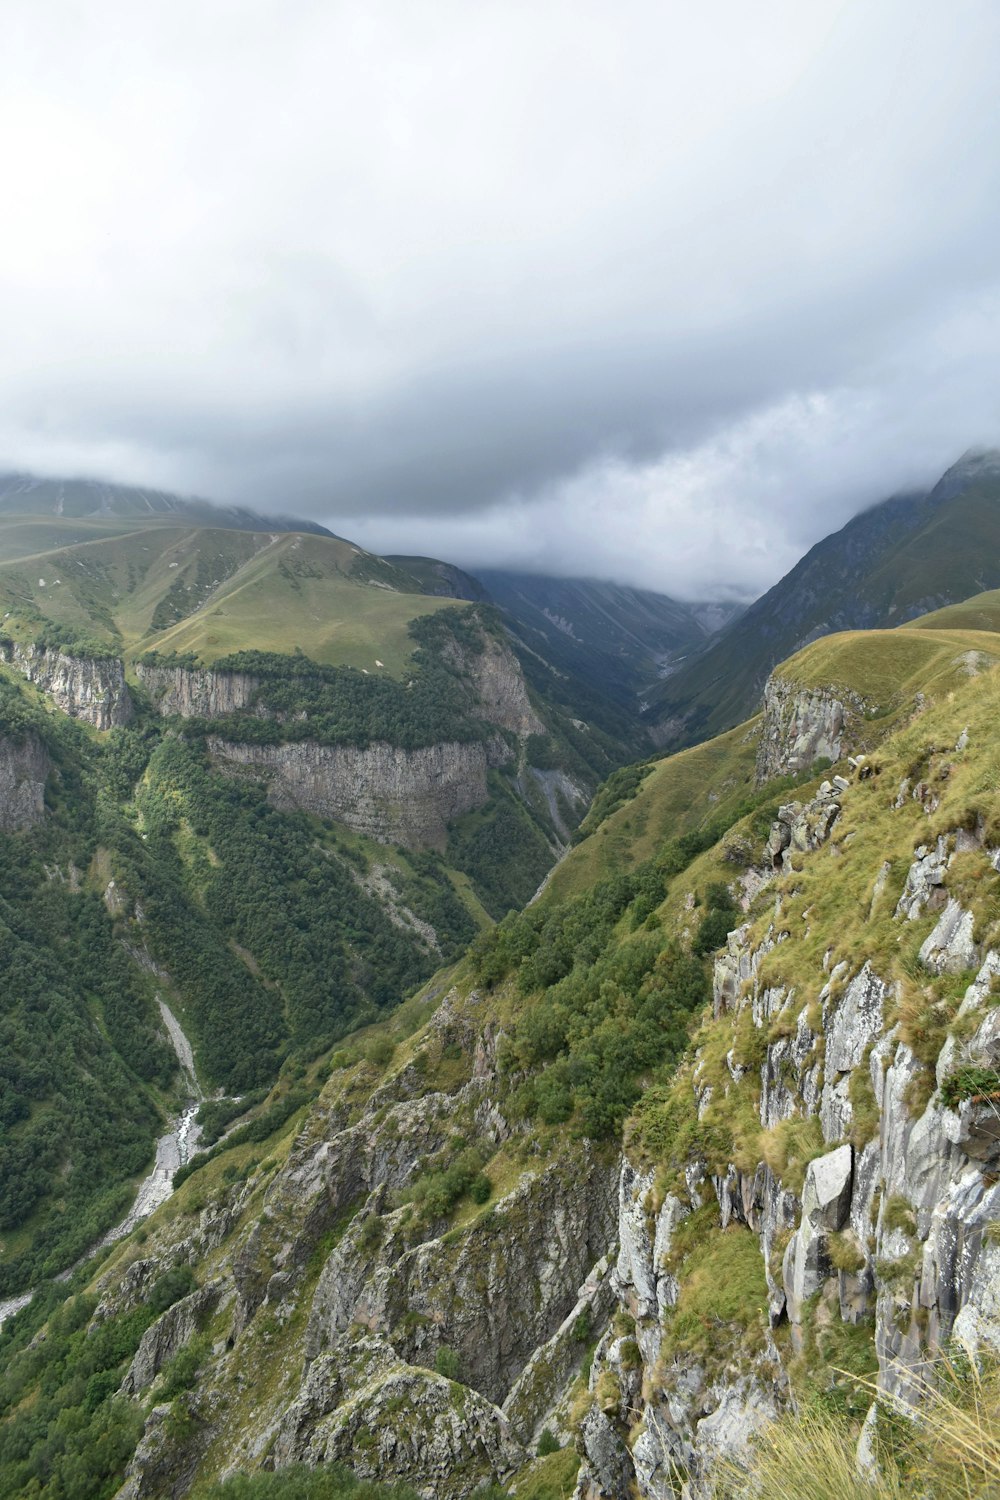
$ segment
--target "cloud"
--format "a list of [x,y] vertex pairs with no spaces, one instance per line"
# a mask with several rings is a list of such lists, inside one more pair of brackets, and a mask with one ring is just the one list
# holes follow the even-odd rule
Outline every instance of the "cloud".
[[967,445],[1000,441],[997,234],[1000,223],[1000,105],[994,79],[1000,12],[989,0],[950,9],[903,0],[666,4],[653,0],[482,0],[233,1],[80,7],[54,0],[11,0],[0,67],[0,185],[7,224],[0,248],[0,461],[50,472],[88,472],[314,515],[370,546],[619,577],[680,593],[753,593],[771,583],[809,544],[860,507],[905,484],[930,481]]

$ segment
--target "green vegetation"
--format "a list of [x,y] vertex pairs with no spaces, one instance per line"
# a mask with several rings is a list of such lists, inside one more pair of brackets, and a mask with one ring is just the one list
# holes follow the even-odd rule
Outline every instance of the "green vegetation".
[[194,1288],[192,1273],[185,1266],[162,1274],[144,1303],[132,1311],[87,1328],[96,1306],[96,1298],[74,1294],[54,1309],[49,1301],[45,1338],[34,1341],[31,1336],[39,1310],[31,1309],[11,1320],[0,1336],[0,1358],[4,1362],[0,1383],[0,1494],[34,1496],[39,1500],[102,1500],[115,1492],[141,1433],[143,1416],[136,1406],[115,1394],[145,1329],[167,1308]]
[[456,820],[450,829],[446,856],[449,863],[470,878],[485,909],[494,919],[499,919],[514,906],[521,907],[530,900],[552,864],[553,853],[549,838],[537,819],[515,793],[508,780],[498,772],[489,772],[490,799],[484,806]]
[[457,609],[410,623],[409,633],[416,646],[412,660],[413,674],[404,684],[388,676],[366,674],[352,667],[325,665],[298,653],[291,656],[246,649],[215,661],[217,670],[249,674],[261,682],[255,701],[272,715],[266,719],[242,713],[212,721],[212,731],[230,739],[273,744],[303,737],[318,743],[362,746],[381,740],[407,750],[444,741],[469,741],[483,738],[490,730],[474,717],[475,691],[458,666],[450,664],[447,650],[462,646],[474,653],[483,648],[482,627]]
[[653,767],[648,763],[638,763],[623,767],[614,773],[602,784],[594,798],[585,818],[574,833],[574,843],[578,843],[598,829],[604,821],[636,796],[643,781],[652,771]]
[[693,1245],[676,1269],[680,1287],[678,1302],[666,1320],[665,1341],[669,1350],[702,1357],[711,1352],[721,1338],[731,1338],[733,1324],[741,1331],[743,1340],[752,1347],[763,1342],[767,1323],[768,1290],[757,1236],[743,1226],[734,1224],[726,1232],[711,1234]]
[[941,1088],[941,1097],[946,1106],[953,1109],[966,1100],[974,1102],[982,1101],[991,1102],[1000,1099],[1000,1073],[995,1069],[980,1067],[962,1067],[946,1078]]
[[517,1500],[569,1500],[574,1491],[581,1460],[579,1455],[572,1446],[542,1452],[542,1443],[539,1447],[539,1457],[518,1476],[513,1493]]
[[157,521],[117,523],[80,546],[75,544],[82,529],[47,527],[38,537],[56,544],[53,550],[0,563],[0,613],[8,614],[5,629],[18,640],[36,639],[39,624],[50,622],[54,641],[82,641],[91,650],[139,655],[152,648],[168,659],[191,656],[206,664],[248,647],[291,655],[297,647],[321,663],[401,676],[411,656],[408,623],[456,602],[425,596],[412,576],[338,538],[312,534],[241,530],[191,524],[178,517],[171,524]]
[[[961,600],[985,586],[1000,586],[1000,574],[992,561],[1000,556],[1000,512],[996,474],[983,476],[970,469],[964,475],[948,474],[953,486],[946,498],[922,495],[898,496],[857,516],[844,529],[818,543],[775,588],[748,609],[736,627],[724,631],[664,682],[647,715],[669,731],[671,744],[689,743],[721,733],[753,711],[771,669],[818,631],[870,629],[909,620],[943,600]],[[942,611],[942,625],[993,630],[988,604],[983,609],[956,617]]]

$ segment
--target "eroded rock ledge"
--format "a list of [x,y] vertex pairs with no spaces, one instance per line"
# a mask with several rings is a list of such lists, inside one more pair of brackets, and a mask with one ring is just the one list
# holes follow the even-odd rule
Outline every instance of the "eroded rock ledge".
[[325,746],[306,740],[275,746],[237,743],[214,736],[207,741],[213,761],[222,768],[253,775],[267,783],[269,800],[280,810],[297,809],[340,822],[381,842],[394,842],[410,848],[445,847],[448,822],[488,801],[487,770],[508,763],[512,753],[501,735],[484,742],[448,742],[408,751],[380,741],[361,748],[350,746]]

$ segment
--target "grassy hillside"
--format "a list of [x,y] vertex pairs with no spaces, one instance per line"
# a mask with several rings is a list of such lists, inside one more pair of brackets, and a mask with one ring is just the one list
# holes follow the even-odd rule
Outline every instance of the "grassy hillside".
[[1000,643],[993,632],[973,629],[940,629],[929,625],[935,616],[927,616],[927,620],[894,630],[841,633],[818,640],[780,665],[781,678],[806,686],[841,686],[863,697],[871,706],[872,716],[881,717],[891,712],[918,691],[935,694],[957,686],[983,665],[991,665],[1000,658]]
[[[316,661],[401,675],[413,647],[406,634],[409,622],[455,602],[423,595],[413,578],[339,538],[287,532],[276,533],[160,525],[123,530],[114,522],[115,534],[0,562],[0,607],[8,633],[30,639],[45,620],[83,639],[133,657],[153,648],[164,653],[194,653],[204,664],[242,649],[290,653],[299,648]],[[41,539],[38,522],[10,523],[14,546]],[[54,537],[66,528],[62,522],[51,529]],[[6,532],[0,525],[0,550]]]
[[927,614],[912,622],[914,627],[924,629],[949,629],[1000,632],[1000,590],[991,590],[974,596],[961,602]]

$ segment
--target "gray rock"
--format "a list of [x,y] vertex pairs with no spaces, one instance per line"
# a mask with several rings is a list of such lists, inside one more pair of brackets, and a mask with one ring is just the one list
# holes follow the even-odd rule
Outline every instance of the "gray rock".
[[32,731],[17,739],[6,736],[0,737],[0,832],[11,833],[34,827],[42,821],[45,813],[44,800],[45,785],[51,770],[51,760],[42,742]]
[[882,1034],[884,1006],[888,988],[867,962],[847,987],[840,1002],[830,999],[828,987],[824,1007],[824,1029],[826,1036],[825,1068],[828,1077],[851,1071],[862,1062],[866,1050]]
[[944,885],[948,862],[947,841],[942,834],[931,851],[924,844],[915,849],[915,858],[908,871],[903,891],[896,906],[895,916],[915,921],[925,909],[935,910],[940,908],[946,900]]
[[78,718],[102,731],[129,723],[135,713],[126,684],[123,661],[113,656],[97,658],[75,656],[49,648],[15,643],[3,649],[3,659],[11,662],[30,681],[47,693],[59,709],[71,717]]
[[844,1226],[850,1207],[853,1171],[853,1151],[849,1145],[843,1145],[833,1152],[813,1160],[807,1169],[802,1201],[803,1220],[808,1222],[813,1228],[837,1231]]
[[765,684],[763,706],[764,714],[756,766],[757,785],[761,785],[776,776],[805,770],[822,756],[836,762],[841,756],[846,733],[863,708],[863,701],[856,695],[841,693],[837,697],[829,690],[803,687],[773,674]]
[[267,783],[269,801],[280,810],[298,809],[338,821],[381,842],[396,842],[410,848],[444,848],[448,822],[488,801],[487,771],[510,760],[511,750],[499,735],[488,742],[443,743],[407,751],[380,741],[363,747],[322,745],[308,740],[279,745],[238,743],[210,735],[208,745],[214,763],[223,769],[248,773]]
[[590,1500],[630,1500],[635,1476],[635,1470],[627,1448],[607,1417],[602,1411],[592,1407],[582,1422],[580,1440],[587,1462],[588,1474],[578,1484],[576,1493]]
[[979,968],[980,956],[973,937],[974,921],[972,913],[964,910],[954,898],[949,898],[936,926],[921,947],[919,954],[920,961],[935,974],[956,973]]

